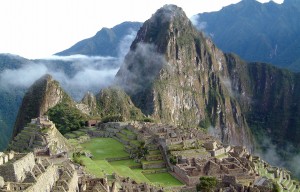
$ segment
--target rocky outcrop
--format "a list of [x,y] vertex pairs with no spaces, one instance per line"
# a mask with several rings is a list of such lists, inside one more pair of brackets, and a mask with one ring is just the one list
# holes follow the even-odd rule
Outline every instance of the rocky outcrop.
[[76,107],[81,111],[86,114],[91,116],[95,116],[99,115],[97,109],[98,109],[97,104],[96,97],[93,93],[89,92],[87,93],[86,93],[80,103],[76,104]]
[[145,22],[143,26],[139,31],[136,38],[132,44],[131,49],[125,59],[125,63],[120,69],[116,76],[116,81],[130,96],[135,105],[141,109],[144,113],[164,122],[187,127],[189,126],[211,128],[216,136],[220,138],[226,143],[246,145],[250,147],[252,142],[251,136],[244,116],[237,101],[234,96],[231,89],[228,69],[225,55],[219,50],[215,46],[211,41],[207,39],[193,27],[190,21],[186,16],[182,9],[174,5],[166,5],[155,13],[150,19]]
[[[100,93],[96,95],[100,116],[102,117],[113,118],[117,118],[119,122],[120,121],[126,121],[130,119],[133,120],[139,120],[144,116],[140,109],[136,108],[135,106],[128,95],[121,89],[117,87],[111,87],[101,90]],[[110,119],[110,121],[114,121],[114,119]]]
[[58,82],[54,80],[50,75],[45,75],[35,82],[28,90],[23,99],[16,121],[14,128],[13,137],[17,135],[30,120],[35,117],[38,117],[45,114],[49,109],[64,101],[65,102],[72,102],[71,98],[63,91]]

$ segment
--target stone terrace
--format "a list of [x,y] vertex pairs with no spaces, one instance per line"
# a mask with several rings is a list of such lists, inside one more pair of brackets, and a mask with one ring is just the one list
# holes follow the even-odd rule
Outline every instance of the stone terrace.
[[[64,184],[65,191],[72,191],[76,191],[78,185],[78,181],[77,174],[75,170],[69,163],[64,163],[63,167],[59,167],[50,163],[47,158],[40,158],[35,156],[32,152],[26,154],[10,152],[12,154],[14,154],[11,159],[10,159],[0,166],[0,185],[0,191],[28,191],[32,192],[45,191],[49,191],[54,189],[59,185],[61,180]],[[57,190],[60,191],[64,191],[64,190]]]

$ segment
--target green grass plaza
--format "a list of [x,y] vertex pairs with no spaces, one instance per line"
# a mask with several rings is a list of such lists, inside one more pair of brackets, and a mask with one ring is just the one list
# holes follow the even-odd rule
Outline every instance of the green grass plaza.
[[82,156],[80,158],[85,166],[85,170],[89,173],[102,178],[105,174],[110,175],[114,173],[124,177],[129,177],[140,183],[144,182],[152,184],[157,186],[168,187],[174,187],[183,185],[180,181],[175,178],[170,174],[168,172],[152,173],[156,169],[150,170],[143,170],[140,163],[135,162],[134,160],[129,158],[129,154],[124,150],[124,145],[118,141],[112,138],[92,138],[91,140],[85,143],[81,144],[84,150],[89,152],[94,156],[90,158]]

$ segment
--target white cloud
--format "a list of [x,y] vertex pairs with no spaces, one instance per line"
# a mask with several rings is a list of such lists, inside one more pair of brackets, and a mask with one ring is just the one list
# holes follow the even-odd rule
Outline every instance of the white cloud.
[[129,50],[132,41],[137,31],[129,31],[128,35],[124,37],[119,45],[119,54],[118,58],[110,57],[76,55],[68,56],[52,56],[42,60],[34,61],[25,64],[21,67],[17,69],[6,69],[0,73],[0,87],[9,91],[11,87],[18,88],[29,88],[37,79],[46,74],[52,75],[55,80],[59,81],[62,87],[77,101],[81,99],[87,91],[98,93],[103,88],[112,84],[115,76],[126,54]]

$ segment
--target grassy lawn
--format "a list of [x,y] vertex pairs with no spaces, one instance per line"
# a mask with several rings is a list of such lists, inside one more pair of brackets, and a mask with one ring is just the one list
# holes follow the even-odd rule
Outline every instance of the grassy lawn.
[[[90,151],[94,157],[92,159],[82,156],[80,158],[85,166],[85,170],[90,173],[98,177],[103,177],[104,173],[111,174],[115,172],[119,175],[125,177],[130,177],[138,182],[145,182],[166,187],[175,186],[179,186],[183,185],[181,182],[168,173],[143,174],[142,171],[145,171],[142,169],[131,169],[130,166],[135,166],[140,164],[135,162],[132,159],[126,160],[113,161],[109,162],[104,159],[109,158],[126,157],[130,155],[126,152],[125,153],[123,144],[116,140],[112,138],[93,138],[86,143],[80,144],[84,149]],[[162,162],[161,160],[159,161],[143,161],[143,163],[151,163]],[[155,154],[159,152],[154,152]]]
[[94,160],[94,162],[98,165],[101,170],[102,170],[107,174],[112,174],[113,172],[117,172],[116,171],[112,165],[108,162],[105,160]]
[[87,157],[83,156],[82,157],[81,155],[80,160],[82,160],[84,165],[85,165],[85,168],[86,172],[87,172],[98,177],[102,177],[104,176],[104,172],[103,174],[101,167],[95,162],[91,159]]
[[153,184],[160,185],[165,187],[174,186],[182,186],[183,184],[178,180],[171,175],[172,174],[166,173],[157,173],[153,174],[144,174],[150,182],[155,183]]
[[77,136],[82,136],[86,134],[85,132],[79,130],[71,132]]
[[135,162],[131,159],[127,160],[125,160],[113,161],[109,162],[111,165],[116,166],[122,165],[130,167],[131,166],[136,166],[141,164]]
[[128,152],[127,154],[124,150],[123,144],[116,140],[111,138],[92,138],[91,140],[85,143],[81,144],[83,148],[89,150],[93,155],[93,160],[103,160],[107,158],[124,157],[128,156]]
[[125,166],[114,166],[115,169],[117,173],[118,174],[124,177],[129,177],[135,180],[136,181],[141,183],[144,182],[150,183],[150,181],[146,178],[144,174],[141,173],[142,170],[140,169],[130,169],[129,167]]
[[72,133],[68,133],[64,134],[65,137],[71,139],[73,139],[77,137],[77,135]]
[[140,182],[144,182],[151,183],[147,178],[148,177],[144,177],[146,176],[142,173],[143,169],[133,169],[131,170],[135,173],[136,177],[138,177]]
[[137,140],[131,140],[130,142],[137,147],[139,147],[141,144],[142,143]]
[[124,132],[128,135],[136,135],[136,134],[126,129],[123,129],[123,133]]
[[142,160],[141,163],[144,164],[152,164],[165,162],[162,160],[158,160],[152,161]]

